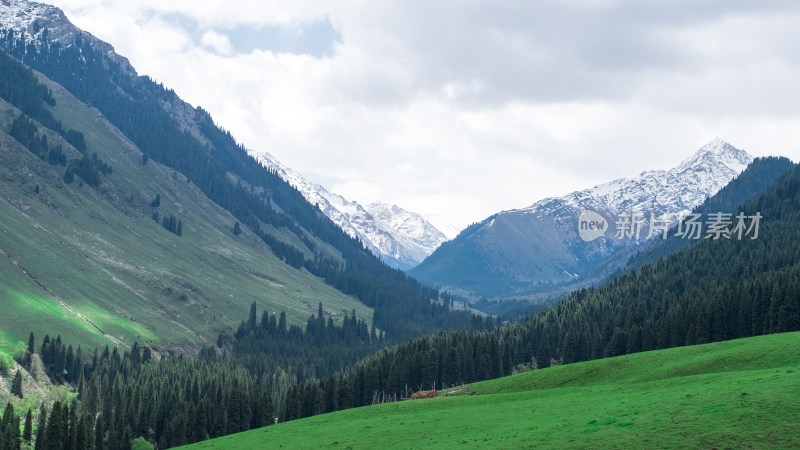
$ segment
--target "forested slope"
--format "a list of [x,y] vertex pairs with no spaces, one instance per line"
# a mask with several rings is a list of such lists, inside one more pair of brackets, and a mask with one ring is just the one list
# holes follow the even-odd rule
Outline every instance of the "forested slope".
[[357,300],[336,290],[306,271],[284,264],[249,228],[234,234],[235,217],[205,197],[185,176],[152,160],[144,164],[141,152],[94,109],[78,101],[58,85],[31,71],[0,50],[0,157],[0,301],[4,307],[0,322],[0,346],[10,349],[31,332],[61,334],[74,345],[103,345],[116,342],[128,347],[136,340],[162,350],[194,351],[213,342],[221,331],[234,328],[254,300],[261,308],[286,311],[289,324],[302,324],[320,302],[338,325],[346,313],[356,309],[358,316],[371,323],[372,310]]
[[100,50],[97,39],[78,32],[71,46],[47,39],[47,33],[41,33],[36,40],[26,40],[24,35],[14,30],[0,32],[0,45],[14,57],[60,84],[82,101],[96,108],[149,158],[181,173],[205,195],[258,235],[278,257],[295,268],[303,268],[324,279],[326,283],[348,295],[353,295],[375,311],[373,321],[393,338],[402,339],[423,334],[445,326],[458,327],[469,323],[469,314],[449,311],[448,307],[432,305],[431,300],[439,300],[436,291],[383,264],[358,241],[348,236],[296,190],[276,174],[265,169],[227,132],[216,126],[208,113],[200,108],[191,109],[172,91],[143,76],[137,76],[132,67]]
[[523,370],[652,350],[782,332],[800,330],[800,248],[796,244],[800,236],[800,168],[794,166],[756,197],[731,212],[733,218],[741,211],[748,217],[761,216],[757,231],[751,220],[742,239],[699,239],[686,249],[626,274],[603,286],[576,292],[557,305],[534,315],[524,322],[477,333],[463,331],[442,332],[379,352],[334,377],[320,381],[308,381],[291,393],[287,403],[287,417],[304,417],[315,413],[331,392],[356,392],[355,406],[369,404],[375,391],[392,396],[404,392],[408,386],[419,387],[445,386],[494,378]]

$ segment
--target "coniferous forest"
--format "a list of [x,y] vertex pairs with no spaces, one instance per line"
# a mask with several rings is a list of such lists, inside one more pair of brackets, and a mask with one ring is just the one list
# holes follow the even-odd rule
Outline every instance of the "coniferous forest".
[[[45,38],[29,42],[11,30],[0,34],[0,96],[15,108],[8,116],[8,135],[52,168],[63,182],[99,189],[115,176],[114,168],[87,147],[84,130],[68,129],[52,114],[57,99],[31,68],[65,87],[81,101],[96,108],[138,148],[135,161],[159,163],[184,176],[207,197],[230,213],[230,233],[238,237],[248,229],[285,264],[318,276],[324,283],[372,308],[371,321],[358,316],[354,307],[338,324],[321,302],[302,327],[288,323],[287,312],[258,311],[255,300],[236,330],[229,329],[206,341],[197,355],[161,348],[154,341],[86,349],[57,335],[29,336],[27,346],[15,352],[16,366],[0,359],[0,373],[10,381],[9,395],[25,400],[33,380],[60,388],[63,395],[55,401],[20,410],[8,401],[0,421],[0,449],[127,449],[137,446],[164,449],[325,413],[380,403],[404,401],[416,391],[451,387],[549,367],[648,351],[800,330],[800,167],[783,158],[758,158],[741,176],[698,208],[698,212],[724,211],[761,219],[740,239],[656,240],[628,263],[625,270],[601,286],[577,290],[553,306],[523,304],[528,308],[500,319],[453,309],[453,295],[425,285],[382,263],[358,240],[347,235],[278,174],[260,166],[228,132],[219,128],[208,113],[198,107],[183,124],[163,106],[181,101],[175,93],[97,50],[82,35],[66,48]],[[183,237],[185,217],[161,210],[161,194],[143,201],[146,216],[171,233]],[[477,305],[492,307],[484,298]]]
[[[800,169],[795,166],[760,195],[738,208],[744,212],[759,211],[764,217],[758,239],[698,241],[685,250],[634,270],[599,288],[576,291],[564,301],[517,324],[496,324],[479,320],[468,330],[441,332],[380,350],[384,336],[353,316],[336,328],[320,311],[309,318],[305,329],[286,325],[285,315],[262,314],[259,321],[255,304],[234,335],[221,335],[216,346],[204,349],[198,357],[164,357],[157,361],[148,348],[95,350],[91,357],[59,340],[45,337],[38,354],[25,353],[23,365],[39,359],[53,381],[71,384],[79,395],[71,404],[54,405],[50,413],[37,412],[45,445],[51,435],[62,435],[89,448],[122,448],[138,436],[163,448],[284,421],[378,402],[401,400],[418,389],[453,386],[539,368],[637,352],[718,341],[800,329],[800,249],[790,244],[800,238]],[[4,422],[9,430],[22,418],[12,410]],[[31,337],[28,351],[36,348]]]

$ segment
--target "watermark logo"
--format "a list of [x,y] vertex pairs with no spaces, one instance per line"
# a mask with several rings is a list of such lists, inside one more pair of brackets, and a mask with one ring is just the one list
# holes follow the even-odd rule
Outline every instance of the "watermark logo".
[[[640,212],[618,214],[614,229],[614,238],[620,240],[630,239],[638,241],[643,237],[648,240],[661,235],[662,240],[667,238],[672,225],[678,224],[674,231],[674,236],[682,239],[709,239],[713,240],[726,239],[742,240],[746,238],[753,240],[758,239],[760,222],[763,217],[760,212],[750,215],[740,212],[736,215],[721,212],[707,213],[704,221],[702,214],[696,213],[685,215],[678,215],[666,214],[658,216],[651,212],[648,218]],[[580,214],[578,220],[578,231],[582,240],[588,242],[604,236],[609,227],[607,220],[597,212],[590,210],[583,210]]]
[[581,239],[587,242],[592,241],[603,236],[608,229],[608,221],[601,215],[595,211],[587,210],[583,210],[579,216],[578,228]]

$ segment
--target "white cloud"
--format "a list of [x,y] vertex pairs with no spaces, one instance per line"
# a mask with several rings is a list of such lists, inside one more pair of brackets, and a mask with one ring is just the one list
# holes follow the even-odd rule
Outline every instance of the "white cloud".
[[[190,103],[203,107],[250,149],[269,152],[308,177],[354,200],[385,200],[422,213],[440,213],[462,227],[499,210],[525,206],[547,195],[556,195],[653,168],[670,168],[716,135],[756,155],[783,154],[799,160],[800,92],[796,87],[800,66],[800,7],[791,2],[695,1],[644,2],[630,1],[473,1],[457,3],[429,1],[339,2],[182,1],[56,0],[77,25],[114,45],[141,72],[165,83]],[[341,36],[323,56],[272,52],[266,44],[243,53],[228,38],[236,27],[286,26],[291,29],[328,21]]]
[[202,34],[201,42],[204,46],[220,55],[229,55],[233,53],[233,47],[228,36],[217,32],[213,30],[209,30]]

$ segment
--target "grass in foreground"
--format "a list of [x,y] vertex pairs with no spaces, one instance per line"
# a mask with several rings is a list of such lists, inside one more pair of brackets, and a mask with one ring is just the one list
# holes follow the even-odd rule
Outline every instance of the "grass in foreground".
[[474,396],[445,397],[372,406],[313,417],[194,444],[188,448],[250,449],[255,448],[482,448],[570,447],[591,448],[733,448],[800,447],[800,333],[785,333],[712,344],[648,352],[534,371],[471,385]]

